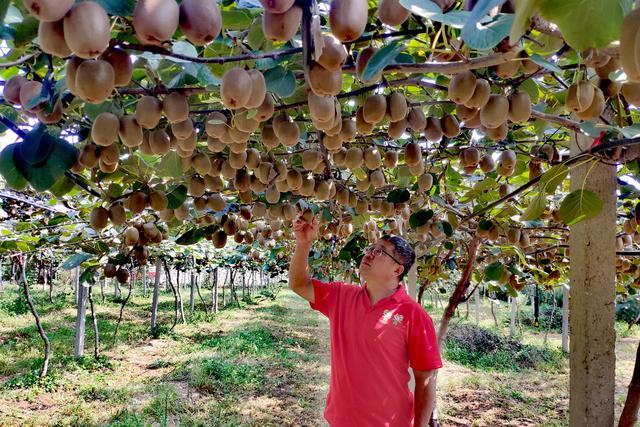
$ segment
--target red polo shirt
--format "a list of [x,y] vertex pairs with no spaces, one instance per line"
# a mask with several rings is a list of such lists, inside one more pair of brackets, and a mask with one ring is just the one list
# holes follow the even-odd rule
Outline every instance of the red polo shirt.
[[420,305],[406,294],[403,286],[399,285],[395,293],[379,301],[372,307],[366,288],[339,282],[326,283],[313,279],[315,303],[310,306],[330,319],[331,359],[331,380],[324,417],[332,427],[347,427],[412,426],[414,416],[413,395],[409,388],[410,375],[409,366],[416,370],[430,370],[442,367],[441,359],[432,319]]

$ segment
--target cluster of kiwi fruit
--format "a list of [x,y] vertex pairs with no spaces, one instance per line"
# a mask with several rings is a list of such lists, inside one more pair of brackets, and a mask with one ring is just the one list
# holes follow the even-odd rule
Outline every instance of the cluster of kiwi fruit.
[[260,0],[264,10],[262,18],[262,28],[266,39],[273,41],[287,42],[297,33],[301,24],[302,12],[302,8],[293,0]]
[[[108,209],[102,206],[96,207],[90,212],[90,225],[97,231],[104,229],[108,224],[108,220],[115,226],[121,226],[125,224],[127,220],[126,215],[126,210],[130,211],[132,215],[140,214],[148,207],[160,213],[167,209],[168,203],[168,199],[165,192],[159,189],[144,191],[139,190],[133,191],[122,201],[117,201],[111,204]],[[155,241],[158,236],[147,229],[149,239]]]
[[103,268],[103,273],[105,278],[113,278],[115,277],[119,284],[126,284],[129,280],[130,275],[129,270],[125,267],[121,266],[117,266],[114,262],[107,262]]
[[24,75],[15,75],[6,81],[4,88],[3,95],[6,102],[12,105],[21,107],[23,114],[29,117],[37,117],[42,123],[49,124],[57,123],[62,117],[63,113],[63,105],[60,99],[57,100],[51,109],[48,109],[46,100],[33,105],[33,100],[41,96],[43,91],[43,85],[40,81],[27,79]]

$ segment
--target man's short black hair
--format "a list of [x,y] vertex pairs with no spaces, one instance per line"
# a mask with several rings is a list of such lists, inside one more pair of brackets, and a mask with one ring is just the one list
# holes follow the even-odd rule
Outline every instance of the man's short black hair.
[[404,268],[402,273],[399,277],[400,282],[404,278],[414,263],[416,257],[415,252],[413,248],[407,241],[400,237],[395,235],[386,234],[381,237],[381,241],[382,240],[389,242],[394,246],[395,257],[401,262]]

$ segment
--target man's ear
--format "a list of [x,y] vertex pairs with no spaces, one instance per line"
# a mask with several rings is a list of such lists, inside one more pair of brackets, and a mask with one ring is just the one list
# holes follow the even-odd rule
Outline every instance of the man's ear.
[[397,264],[395,271],[398,277],[399,277],[403,274],[404,270],[404,266],[402,265]]

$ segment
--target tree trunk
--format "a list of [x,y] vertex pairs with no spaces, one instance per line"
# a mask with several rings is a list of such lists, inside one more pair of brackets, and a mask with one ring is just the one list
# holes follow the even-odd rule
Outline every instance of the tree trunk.
[[97,318],[95,310],[94,302],[93,297],[93,286],[88,288],[88,297],[90,305],[91,314],[93,326],[94,336],[94,356],[97,360],[99,356],[99,334]]
[[467,262],[461,277],[456,286],[450,298],[441,320],[438,332],[438,343],[441,348],[445,340],[451,318],[452,318],[459,304],[463,301],[466,289],[467,289],[476,259],[476,255],[480,242],[480,237],[475,234],[469,245],[467,252]]
[[74,358],[81,358],[84,353],[84,349],[86,325],[86,311],[87,289],[84,285],[80,284],[78,288],[77,297],[77,311],[75,333]]
[[24,292],[31,312],[35,320],[38,332],[44,344],[44,355],[43,362],[39,376],[40,380],[41,379],[47,376],[51,350],[50,342],[42,326],[41,321],[30,294],[29,287],[27,280],[27,257],[23,255],[22,256],[21,280]]
[[80,273],[80,268],[78,265],[75,270],[74,290],[75,300],[76,305],[78,305],[79,299],[79,294],[78,296],[79,291]]
[[122,302],[120,309],[119,318],[118,318],[114,332],[114,348],[117,344],[117,336],[120,324],[123,318],[124,309],[130,298],[132,293],[132,289],[133,281],[135,276],[133,271],[130,271],[130,277],[128,281],[128,293],[126,297]]
[[226,282],[228,278],[229,274],[229,270],[225,269],[225,277],[223,281],[222,282],[222,304],[223,310],[226,306],[226,297],[225,290]]
[[174,297],[174,321],[170,330],[171,332],[177,324],[179,316],[179,309],[178,294],[171,280],[171,273],[167,265],[166,260],[163,261],[165,268],[165,273],[167,281],[173,293]]
[[624,407],[619,422],[618,427],[631,427],[635,426],[638,418],[638,410],[640,406],[640,343],[639,343],[636,354],[633,374],[628,388],[628,392]]
[[215,268],[213,274],[212,300],[212,310],[215,315],[218,311],[218,297],[219,299],[218,292],[218,268]]
[[206,315],[207,314],[209,313],[207,305],[201,293],[199,277],[199,275],[197,275],[195,281],[195,285],[197,292],[198,295],[203,305],[203,307]]
[[104,303],[105,299],[104,288],[105,290],[107,278],[105,277],[100,283],[101,302]]
[[176,286],[179,305],[180,315],[181,322],[184,324],[186,323],[186,320],[184,312],[184,305],[182,296],[181,291],[181,284],[179,280],[177,280],[177,282]]
[[495,311],[495,307],[494,300],[495,296],[490,296],[491,298],[491,312],[494,322],[495,327],[498,328],[498,322],[497,317]]
[[48,295],[50,303],[53,303],[54,287],[54,277],[53,270],[52,272],[53,267],[50,267],[48,271],[49,277],[49,295]]
[[195,307],[195,275],[193,271],[190,274],[190,293],[189,306],[189,310],[190,316],[193,316],[193,312]]
[[151,315],[151,328],[152,332],[156,329],[157,325],[157,316],[159,297],[160,280],[162,268],[161,261],[160,257],[157,257],[155,267],[155,276],[154,283],[152,304]]

